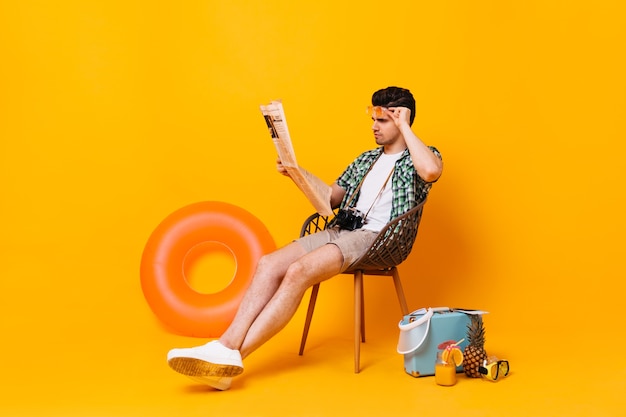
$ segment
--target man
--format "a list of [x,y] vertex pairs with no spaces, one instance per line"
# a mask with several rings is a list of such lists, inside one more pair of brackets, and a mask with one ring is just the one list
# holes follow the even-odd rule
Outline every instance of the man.
[[[392,219],[408,211],[426,198],[432,182],[439,178],[443,167],[440,154],[436,149],[425,145],[411,129],[415,114],[415,100],[408,89],[389,87],[373,93],[370,111],[373,121],[372,131],[378,147],[359,156],[332,185],[331,207],[339,207],[357,219],[355,230],[350,230],[354,224],[337,224],[326,230],[302,238],[260,258],[254,276],[231,325],[219,339],[198,347],[172,350],[168,353],[168,364],[176,371],[221,390],[229,389],[232,377],[244,372],[242,360],[280,331],[294,315],[307,288],[342,273],[366,251],[380,230]],[[286,170],[279,162],[277,168],[280,173],[288,175]]]

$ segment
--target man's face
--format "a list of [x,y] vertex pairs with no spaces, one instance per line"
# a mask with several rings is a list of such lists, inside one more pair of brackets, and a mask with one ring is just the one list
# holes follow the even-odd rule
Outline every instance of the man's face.
[[401,135],[400,132],[392,118],[390,113],[395,109],[376,106],[370,108],[369,112],[370,112],[373,122],[372,128],[377,145],[387,145],[395,143]]

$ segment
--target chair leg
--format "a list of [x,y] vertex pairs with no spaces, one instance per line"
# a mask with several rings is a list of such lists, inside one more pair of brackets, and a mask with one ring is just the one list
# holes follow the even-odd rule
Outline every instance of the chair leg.
[[[361,343],[365,343],[366,339],[365,332],[365,317],[364,296],[364,281],[362,278],[361,283]],[[364,277],[364,274],[362,274],[362,277]]]
[[362,333],[363,295],[363,274],[361,270],[355,271],[354,278],[355,281],[354,286],[354,301],[355,307],[354,311],[355,315],[354,340],[354,355],[355,373],[360,373],[360,346]]
[[397,268],[394,267],[392,272],[393,276],[393,279],[397,295],[403,315],[409,314],[409,312],[407,304],[402,285]]
[[318,283],[313,286],[312,289],[304,328],[300,346],[299,355],[302,356],[304,351],[305,346],[315,306],[320,284]]

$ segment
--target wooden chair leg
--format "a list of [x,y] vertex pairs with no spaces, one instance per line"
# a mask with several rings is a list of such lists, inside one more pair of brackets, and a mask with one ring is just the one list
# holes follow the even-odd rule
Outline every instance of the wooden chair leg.
[[407,304],[402,285],[397,268],[394,267],[392,272],[393,276],[393,279],[397,295],[403,315],[409,314],[409,312]]
[[[361,343],[365,343],[366,339],[365,332],[365,316],[364,295],[364,280],[362,277],[361,284]],[[364,275],[362,272],[361,276],[364,277]]]
[[355,271],[354,278],[355,281],[354,286],[354,315],[355,319],[354,332],[354,355],[355,373],[360,373],[360,348],[362,329],[363,298],[363,275],[362,271]]
[[[360,344],[365,341],[365,319],[363,279],[363,271],[357,269],[354,273],[354,357],[355,374],[360,372]],[[299,355],[303,355],[318,294],[320,284],[315,284],[312,289],[300,346]],[[408,307],[400,278],[397,268],[392,268],[392,274],[393,280],[400,306],[403,315],[409,314]]]
[[302,337],[300,346],[299,355],[302,356],[304,351],[305,346],[315,306],[320,284],[318,283],[313,286],[312,289],[308,308]]

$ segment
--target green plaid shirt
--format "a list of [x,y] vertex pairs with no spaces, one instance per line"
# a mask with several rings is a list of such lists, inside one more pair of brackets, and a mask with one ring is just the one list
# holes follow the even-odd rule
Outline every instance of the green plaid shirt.
[[[432,183],[428,183],[421,178],[417,173],[413,165],[409,151],[406,149],[395,164],[395,169],[392,178],[392,186],[393,200],[392,198],[391,220],[405,213],[427,198]],[[363,153],[354,160],[346,169],[336,182],[339,186],[346,190],[346,194],[341,204],[341,208],[345,208],[345,206],[357,187],[361,180],[367,173],[373,164],[383,152],[383,148],[380,147]],[[358,193],[350,203],[350,207],[354,207],[358,199]],[[441,160],[441,155],[435,147],[430,148]]]

